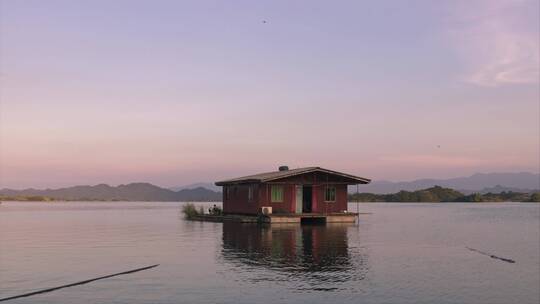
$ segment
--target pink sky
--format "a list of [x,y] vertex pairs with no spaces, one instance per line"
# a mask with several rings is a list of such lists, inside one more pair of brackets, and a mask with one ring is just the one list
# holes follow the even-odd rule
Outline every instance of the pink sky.
[[540,171],[539,5],[537,1],[412,1],[405,3],[378,1],[370,3],[309,1],[293,5],[286,1],[266,3],[236,2],[228,5],[202,2],[152,1],[51,1],[1,1],[0,13],[0,187],[52,187],[86,184],[145,181],[168,187],[272,170],[283,164],[293,167],[317,165],[375,179],[404,180],[427,177],[442,178],[470,175],[477,172]]

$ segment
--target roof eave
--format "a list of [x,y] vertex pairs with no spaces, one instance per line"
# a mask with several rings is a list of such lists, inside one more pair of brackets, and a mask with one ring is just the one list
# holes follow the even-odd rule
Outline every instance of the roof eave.
[[276,177],[264,178],[251,178],[245,179],[231,180],[219,181],[214,184],[217,186],[221,186],[238,184],[253,183],[265,183],[303,174],[314,172],[322,172],[330,174],[336,175],[350,179],[355,182],[346,183],[350,185],[361,184],[369,184],[372,180],[365,178],[356,176],[344,173],[326,169],[319,167],[310,167],[305,170],[299,171],[290,170],[294,172]]
[[326,169],[319,167],[313,167],[313,168],[303,171],[299,172],[295,172],[291,174],[278,177],[263,179],[262,178],[261,182],[268,182],[285,178],[292,176],[293,176],[314,172],[319,171],[344,177],[358,181],[358,183],[350,183],[353,184],[368,184],[372,181],[369,179],[356,176],[331,170]]
[[262,180],[254,179],[245,179],[247,180],[229,181],[221,181],[215,182],[216,187],[217,186],[221,186],[237,184],[254,183],[260,183],[261,181]]

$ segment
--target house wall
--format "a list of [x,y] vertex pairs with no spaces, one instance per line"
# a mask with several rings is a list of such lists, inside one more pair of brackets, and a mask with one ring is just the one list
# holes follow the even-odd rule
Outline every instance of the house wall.
[[[338,185],[326,184],[321,184],[314,187],[314,192],[316,192],[317,200],[314,212],[319,213],[325,213],[342,212],[347,210],[347,204],[348,200],[347,193],[347,185],[343,185],[339,184]],[[336,202],[324,202],[325,188],[328,185],[336,187]]]
[[[258,196],[259,184],[241,184],[237,185],[229,185],[223,187],[223,209],[224,213],[247,214],[255,214],[259,213],[260,208],[258,202]],[[251,201],[248,200],[248,195],[249,187],[252,187],[253,191],[253,200]],[[230,191],[227,196],[226,191]]]
[[295,185],[289,184],[279,184],[284,187],[284,191],[283,202],[271,202],[271,188],[272,184],[261,184],[259,192],[259,207],[268,206],[272,207],[273,213],[295,213],[295,198],[296,194]]
[[[296,199],[296,185],[311,185],[313,188],[312,212],[317,213],[325,213],[342,212],[347,210],[347,184],[339,184],[343,181],[337,177],[316,173],[311,173],[283,179],[270,183],[229,185],[223,187],[223,208],[225,213],[250,214],[258,214],[261,207],[266,206],[272,207],[274,213],[295,213]],[[271,202],[271,184],[278,184],[284,186],[284,197],[283,202]],[[336,187],[336,202],[324,202],[324,193],[326,185],[331,185]],[[248,202],[248,189],[251,186],[253,190],[253,200]],[[228,187],[229,196],[225,195]]]

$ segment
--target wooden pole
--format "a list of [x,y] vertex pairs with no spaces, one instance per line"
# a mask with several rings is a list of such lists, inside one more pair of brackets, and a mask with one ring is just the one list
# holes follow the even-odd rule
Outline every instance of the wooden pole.
[[356,184],[356,201],[357,211],[358,225],[359,223],[359,186],[360,185]]

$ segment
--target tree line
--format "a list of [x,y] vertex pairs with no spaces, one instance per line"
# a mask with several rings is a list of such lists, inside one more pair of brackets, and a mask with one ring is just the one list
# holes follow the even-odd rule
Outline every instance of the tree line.
[[349,194],[349,201],[354,202],[440,202],[540,202],[540,192],[528,193],[513,192],[489,193],[484,194],[476,193],[466,195],[453,189],[435,186],[430,188],[414,191],[401,191],[391,194],[381,194],[367,193]]

